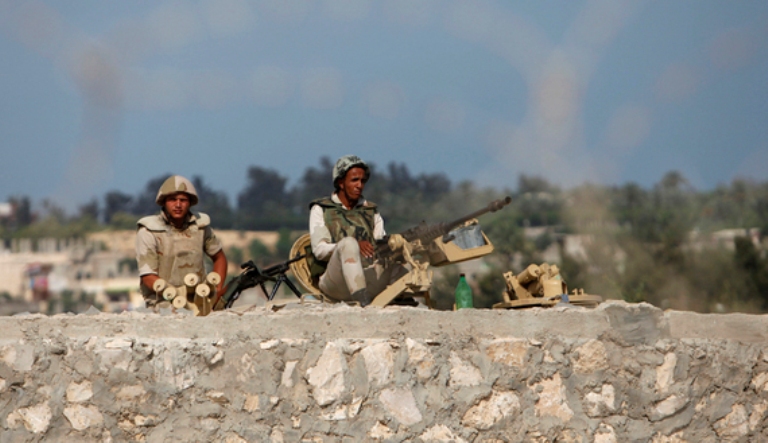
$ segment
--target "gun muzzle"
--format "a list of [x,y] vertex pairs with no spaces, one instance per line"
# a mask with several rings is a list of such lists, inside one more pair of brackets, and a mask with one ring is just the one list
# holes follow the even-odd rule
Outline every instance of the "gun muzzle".
[[492,202],[489,206],[489,208],[490,212],[494,212],[502,208],[510,203],[512,199],[511,196],[508,196],[503,199],[500,199]]

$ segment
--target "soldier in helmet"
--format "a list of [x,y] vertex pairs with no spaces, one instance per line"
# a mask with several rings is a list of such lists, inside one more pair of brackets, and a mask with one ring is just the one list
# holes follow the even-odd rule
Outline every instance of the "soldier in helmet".
[[313,257],[310,261],[312,276],[321,291],[330,298],[341,301],[357,301],[363,306],[370,304],[374,297],[405,271],[401,266],[383,267],[374,261],[375,241],[383,238],[386,234],[383,220],[376,205],[363,197],[363,191],[370,176],[370,167],[361,159],[353,154],[339,158],[333,169],[333,183],[335,191],[331,196],[312,201],[309,206],[310,210],[309,227]]
[[184,286],[183,278],[190,273],[196,273],[202,280],[205,276],[203,253],[207,255],[213,260],[213,270],[221,276],[221,282],[217,288],[217,292],[221,292],[227,269],[227,260],[220,241],[215,235],[210,225],[210,217],[203,213],[192,213],[189,208],[198,203],[198,196],[194,186],[188,179],[174,174],[161,185],[155,201],[163,209],[157,214],[139,219],[136,241],[137,261],[141,282],[140,287],[147,307],[155,307],[160,300],[152,289],[156,280],[160,278],[175,286]]

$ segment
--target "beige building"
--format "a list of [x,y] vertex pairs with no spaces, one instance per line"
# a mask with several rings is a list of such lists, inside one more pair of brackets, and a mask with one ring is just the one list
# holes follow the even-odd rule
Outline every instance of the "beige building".
[[[23,239],[13,240],[7,248],[0,248],[0,294],[6,293],[14,299],[37,305],[39,311],[46,311],[50,302],[59,301],[64,291],[70,291],[78,300],[82,297],[105,311],[112,312],[135,309],[145,305],[139,290],[139,279],[135,264],[135,230],[96,232],[88,235],[87,239]],[[270,247],[274,247],[278,239],[278,232],[232,231],[216,231],[226,250],[236,247],[246,251],[253,240],[258,240]],[[230,260],[230,275],[240,272],[239,263],[234,263]]]

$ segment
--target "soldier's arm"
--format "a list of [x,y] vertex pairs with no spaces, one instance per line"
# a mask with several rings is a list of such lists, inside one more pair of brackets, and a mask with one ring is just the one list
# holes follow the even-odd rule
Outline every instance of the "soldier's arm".
[[141,283],[147,287],[152,288],[155,281],[161,278],[158,276],[159,262],[155,238],[146,228],[142,227],[137,230],[136,245],[137,262]]
[[224,251],[220,250],[211,257],[213,262],[213,271],[217,273],[221,276],[220,282],[217,286],[216,290],[218,295],[222,292],[226,279],[228,263]]
[[[374,217],[374,230],[373,232],[374,240],[379,240],[385,237],[386,233],[384,229],[384,224],[383,219],[377,211]],[[375,246],[371,243],[367,241],[358,241],[360,249],[361,255],[365,257],[373,257],[375,254]]]
[[374,217],[374,230],[373,234],[375,240],[380,240],[386,236],[386,232],[384,228],[384,222],[382,217],[377,211]]
[[145,286],[149,288],[153,288],[154,286],[155,281],[159,279],[159,276],[156,274],[147,274],[149,275],[141,276],[141,283]]
[[322,207],[318,205],[314,205],[310,210],[309,227],[312,253],[320,260],[328,260],[336,246],[336,244],[332,242],[330,233],[325,224]]
[[216,290],[218,295],[222,291],[227,275],[228,262],[223,250],[223,246],[220,240],[208,225],[205,232],[205,241],[204,245],[206,254],[213,260],[213,271],[219,274],[221,278]]

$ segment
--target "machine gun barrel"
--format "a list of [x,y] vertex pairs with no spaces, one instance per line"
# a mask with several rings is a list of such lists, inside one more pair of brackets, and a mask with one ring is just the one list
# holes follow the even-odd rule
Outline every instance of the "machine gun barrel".
[[[290,268],[290,264],[295,262],[304,258],[306,256],[303,254],[295,257],[286,261],[282,262],[261,270],[261,274],[268,276],[275,276],[287,272]],[[250,261],[248,262],[252,264],[254,262]],[[252,266],[255,268],[255,265]]]
[[426,242],[433,240],[438,237],[445,235],[453,229],[463,224],[469,220],[476,218],[489,212],[494,212],[502,208],[511,202],[511,197],[508,196],[503,199],[493,201],[485,207],[450,222],[438,223],[431,225],[427,225],[423,222],[419,225],[406,231],[401,234],[406,241],[412,241],[419,240]]
[[[419,240],[424,244],[442,236],[446,242],[451,240],[445,237],[450,231],[470,220],[476,218],[489,212],[495,212],[507,205],[511,202],[511,196],[493,201],[485,207],[450,222],[438,223],[427,225],[423,220],[420,224],[405,231],[400,234],[406,242],[411,242]],[[381,257],[387,257],[393,252],[385,240],[377,242],[377,254]]]

